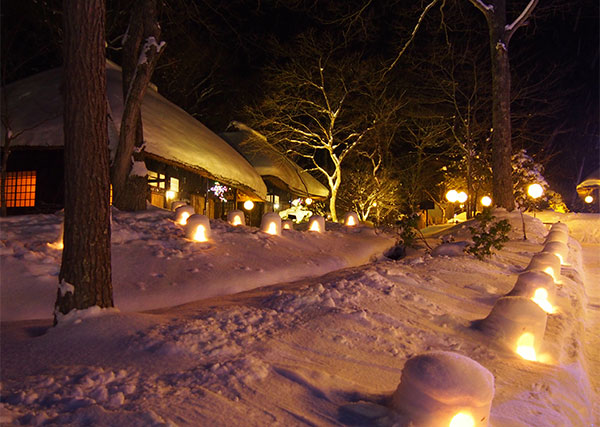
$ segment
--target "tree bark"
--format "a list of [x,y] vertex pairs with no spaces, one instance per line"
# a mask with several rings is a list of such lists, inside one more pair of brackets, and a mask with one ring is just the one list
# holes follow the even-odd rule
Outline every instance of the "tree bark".
[[103,0],[63,0],[64,26],[64,81],[65,193],[64,245],[55,310],[55,324],[60,314],[65,314],[74,309],[84,309],[92,306],[113,307],[112,286],[111,282],[109,156],[108,146],[105,45],[105,5]]
[[485,3],[484,0],[470,0],[470,2],[482,12],[487,21],[490,39],[492,82],[492,96],[493,100],[492,111],[493,130],[492,135],[492,171],[493,197],[495,205],[511,211],[515,208],[513,191],[511,157],[512,153],[511,140],[511,124],[510,101],[511,82],[508,49],[510,39],[516,30],[527,22],[528,18],[537,5],[538,0],[530,0],[521,13],[511,24],[507,26],[506,15],[506,0],[496,0],[489,4]]
[[142,160],[141,148],[143,144],[143,129],[141,113],[141,106],[145,92],[149,84],[153,71],[162,49],[163,43],[157,43],[160,36],[160,29],[156,20],[156,0],[137,0],[133,5],[129,26],[123,48],[123,91],[124,107],[120,130],[119,141],[111,172],[111,179],[113,186],[113,203],[115,207],[124,210],[142,210],[146,208],[147,181],[143,177],[129,176],[134,153]]

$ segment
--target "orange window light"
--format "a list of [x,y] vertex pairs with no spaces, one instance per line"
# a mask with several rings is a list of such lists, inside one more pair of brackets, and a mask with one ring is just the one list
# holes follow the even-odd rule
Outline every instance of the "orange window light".
[[15,172],[7,172],[5,187],[6,207],[31,207],[35,206],[36,172],[37,171],[17,171]]

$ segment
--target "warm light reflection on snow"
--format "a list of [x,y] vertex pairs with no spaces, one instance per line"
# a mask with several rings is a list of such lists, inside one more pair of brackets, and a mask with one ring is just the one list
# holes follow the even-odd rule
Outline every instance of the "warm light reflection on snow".
[[208,240],[206,234],[206,228],[202,225],[198,225],[195,232],[193,236],[193,240],[196,241],[201,242],[205,242]]
[[180,225],[186,225],[188,217],[190,216],[190,213],[186,212],[183,212],[180,217],[179,222]]
[[233,217],[232,224],[232,225],[237,226],[237,225],[241,225],[242,223],[240,216],[236,215]]
[[61,250],[65,247],[64,246],[62,239],[61,241],[51,242],[53,243],[47,243],[47,246],[53,249],[60,250]]
[[449,427],[474,427],[475,425],[475,421],[471,415],[465,412],[460,412],[454,416],[451,421],[449,425]]
[[554,269],[551,267],[546,267],[543,271],[548,274],[552,277],[555,283],[557,283],[557,279],[555,275]]
[[552,305],[548,300],[548,291],[544,288],[538,288],[535,292],[533,297],[531,299],[537,304],[545,311],[548,313],[553,313],[556,311]]
[[267,234],[276,235],[277,233],[277,226],[275,222],[270,222],[266,231]]
[[317,221],[313,221],[310,226],[309,231],[314,231],[318,232],[322,231],[320,229],[319,223]]
[[520,336],[517,342],[516,353],[524,359],[531,361],[537,361],[536,352],[534,346],[533,347],[535,338],[532,333],[527,332]]
[[554,253],[554,255],[555,255],[560,259],[560,263],[561,265],[565,265],[566,263],[561,254],[557,253]]

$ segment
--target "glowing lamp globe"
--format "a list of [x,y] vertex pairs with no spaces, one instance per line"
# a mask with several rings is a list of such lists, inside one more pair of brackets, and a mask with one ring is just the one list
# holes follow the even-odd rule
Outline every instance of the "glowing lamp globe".
[[305,200],[305,203],[307,206],[312,204],[313,200],[309,197],[308,196]]
[[465,203],[468,197],[466,193],[461,191],[457,195],[457,201],[462,204]]
[[402,371],[401,380],[392,398],[393,409],[408,418],[407,424],[423,427],[480,427],[488,425],[491,404],[494,394],[494,377],[487,369],[475,361],[461,354],[443,351],[436,351],[415,356],[407,361]]
[[487,207],[491,206],[492,202],[492,199],[488,196],[483,196],[480,201],[482,206]]
[[542,196],[544,191],[542,186],[539,184],[535,183],[530,185],[527,190],[528,195],[533,198],[536,199]]
[[360,224],[359,223],[358,215],[354,212],[349,212],[345,214],[343,222],[346,227],[355,227]]
[[311,231],[319,233],[323,233],[325,230],[325,220],[323,216],[315,215],[314,215],[310,217],[308,226],[308,230]]
[[552,276],[542,271],[527,271],[520,274],[512,290],[506,296],[519,296],[528,298],[537,304],[547,313],[555,313],[556,310],[554,306],[556,298],[556,286]]
[[584,198],[584,202],[588,204],[589,204],[593,203],[594,199],[593,197],[594,196],[588,195]]
[[458,195],[459,193],[455,190],[451,190],[446,193],[446,198],[449,202],[454,203],[458,201]]
[[290,220],[283,220],[282,223],[282,229],[285,230],[292,230],[293,228],[293,222]]
[[567,265],[567,261],[569,252],[568,246],[564,243],[556,241],[550,241],[543,246],[542,252],[546,252],[551,253],[559,257],[561,265]]
[[254,203],[250,200],[246,200],[243,205],[244,209],[245,209],[249,211],[253,209],[254,207]]
[[271,235],[281,235],[281,218],[278,214],[273,212],[269,212],[264,214],[262,218],[261,223],[260,229],[261,231]]
[[179,207],[181,206],[185,206],[188,204],[184,201],[179,200],[171,202],[171,210],[174,211]]
[[184,228],[186,236],[189,239],[198,242],[205,242],[209,240],[211,231],[209,218],[204,215],[196,214],[192,214],[187,220],[186,224]]
[[167,190],[165,194],[167,200],[172,200],[176,197],[176,193],[175,192],[171,190]]
[[235,210],[228,212],[227,218],[227,222],[232,225],[235,226],[242,225],[246,225],[244,212],[240,210]]
[[538,304],[531,299],[523,296],[506,296],[497,300],[489,315],[481,321],[480,328],[484,334],[488,335],[505,348],[528,360],[535,360],[542,344],[547,322],[547,314]]
[[177,208],[176,207],[175,214],[175,220],[178,224],[182,225],[186,224],[189,217],[195,213],[195,211],[193,207],[188,205],[184,205]]

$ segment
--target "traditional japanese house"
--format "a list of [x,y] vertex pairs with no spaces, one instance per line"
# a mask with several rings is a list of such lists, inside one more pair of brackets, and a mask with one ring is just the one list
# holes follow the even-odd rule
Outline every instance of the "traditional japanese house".
[[228,142],[246,158],[258,172],[267,186],[267,210],[278,211],[289,209],[294,201],[310,199],[309,201],[324,201],[329,195],[329,190],[309,173],[303,169],[266,140],[263,135],[240,122],[232,122],[230,126],[233,130],[219,135]]
[[[222,139],[194,118],[159,94],[155,86],[148,89],[143,100],[142,111],[144,138],[143,157],[149,173],[149,202],[160,207],[168,207],[171,200],[187,200],[197,211],[212,218],[222,218],[240,201],[250,200],[262,203],[266,198],[267,189],[259,174],[246,159]],[[7,164],[6,199],[9,213],[51,212],[63,206],[63,104],[61,92],[62,69],[53,69],[6,86],[6,110],[4,114],[9,124],[9,132],[2,131],[2,148],[8,135],[10,153]],[[107,61],[107,90],[110,109],[109,131],[110,149],[113,154],[116,146],[123,105],[120,67]]]

